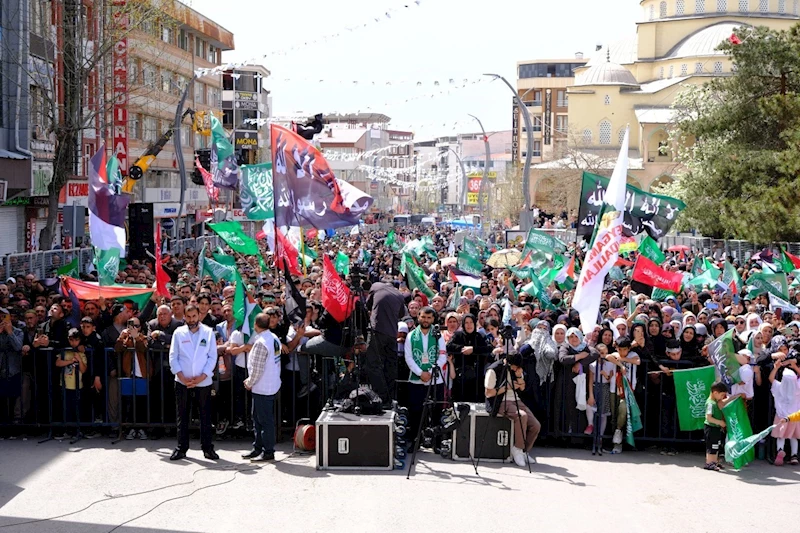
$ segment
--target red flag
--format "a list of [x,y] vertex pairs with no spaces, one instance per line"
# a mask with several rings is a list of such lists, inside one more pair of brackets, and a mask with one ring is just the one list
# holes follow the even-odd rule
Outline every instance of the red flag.
[[729,42],[734,45],[738,45],[742,42],[735,33],[732,33],[730,37],[729,38]]
[[621,258],[618,258],[614,266],[625,267],[623,268],[628,268],[634,265],[634,263]]
[[640,255],[635,264],[632,277],[633,280],[648,286],[658,288],[676,293],[680,292],[683,281],[683,276],[678,272],[670,272],[660,267],[645,256]]
[[315,228],[311,228],[307,230],[306,229],[305,235],[307,239],[312,240],[316,238],[318,234],[318,230]]
[[156,226],[155,243],[155,266],[156,288],[156,294],[170,298],[171,296],[167,287],[167,284],[170,280],[169,275],[164,271],[161,256],[161,227],[159,222]]
[[198,156],[195,159],[195,165],[198,170],[202,175],[207,194],[210,200],[217,203],[219,196],[219,191],[213,184],[213,178],[210,172],[203,167],[200,162]]
[[350,304],[350,291],[338,275],[332,262],[326,254],[323,261],[322,294],[322,305],[337,322],[344,322],[352,312]]
[[285,237],[280,229],[276,229],[276,245],[277,249],[276,258],[284,258],[292,275],[298,277],[302,277],[302,274],[299,269],[298,262],[299,253],[289,240]]

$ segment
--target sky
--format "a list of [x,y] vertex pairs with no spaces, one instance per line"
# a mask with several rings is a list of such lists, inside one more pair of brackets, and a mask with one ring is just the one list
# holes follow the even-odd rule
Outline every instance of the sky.
[[[437,136],[480,131],[470,114],[479,117],[487,131],[511,129],[511,91],[500,81],[492,81],[482,73],[498,73],[515,85],[517,61],[573,57],[576,52],[592,53],[597,45],[634,35],[641,10],[638,0],[487,0],[359,0],[283,2],[276,0],[182,0],[187,4],[234,33],[235,51],[223,53],[223,62],[254,59],[273,73],[266,86],[272,91],[273,116],[312,115],[319,112],[334,113],[375,112],[391,117],[391,128],[414,131],[417,141]],[[319,42],[304,46],[311,39]]]

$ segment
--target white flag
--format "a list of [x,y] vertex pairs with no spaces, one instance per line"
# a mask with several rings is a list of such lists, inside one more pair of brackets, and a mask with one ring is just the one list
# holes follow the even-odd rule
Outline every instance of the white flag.
[[771,311],[775,311],[778,307],[784,312],[790,312],[794,314],[800,312],[797,307],[777,296],[771,293],[768,293],[769,299],[769,306]]
[[627,128],[616,165],[605,194],[603,207],[596,223],[598,224],[595,239],[585,258],[574,296],[572,305],[580,314],[582,331],[586,333],[591,332],[597,323],[599,308],[606,275],[615,264],[619,255],[619,248],[623,234],[623,227],[626,192],[626,182],[628,167],[629,128]]

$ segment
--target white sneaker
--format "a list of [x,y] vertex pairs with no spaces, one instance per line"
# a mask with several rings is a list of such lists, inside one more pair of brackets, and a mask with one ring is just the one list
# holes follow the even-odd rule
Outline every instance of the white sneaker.
[[128,440],[132,440],[136,438],[137,436],[137,430],[133,429],[131,429],[124,439]]
[[141,440],[148,440],[148,437],[145,431],[143,430],[139,430],[138,434],[138,438]]
[[621,444],[623,439],[623,435],[621,430],[620,429],[616,429],[613,435],[612,442],[615,444]]
[[511,454],[514,461],[517,466],[523,467],[527,465],[524,452],[520,449],[513,446],[511,448]]

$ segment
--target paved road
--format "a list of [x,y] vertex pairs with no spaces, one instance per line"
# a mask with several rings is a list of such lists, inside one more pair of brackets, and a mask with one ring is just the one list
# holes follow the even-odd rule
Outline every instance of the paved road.
[[[470,464],[447,461],[429,453],[421,454],[418,472],[407,481],[404,473],[324,472],[316,470],[313,456],[289,456],[289,447],[279,447],[278,462],[258,468],[239,459],[243,444],[227,441],[217,446],[221,459],[217,464],[204,460],[198,448],[190,451],[189,460],[177,464],[168,461],[171,441],[123,442],[115,446],[94,439],[71,446],[65,442],[2,441],[0,449],[0,532],[108,532],[122,523],[116,532],[309,532],[496,531],[510,529],[513,520],[519,521],[519,530],[556,531],[674,532],[751,531],[763,526],[765,517],[781,515],[796,505],[795,489],[783,486],[800,483],[800,469],[757,462],[741,472],[710,473],[698,467],[704,459],[698,453],[669,457],[643,452],[595,458],[583,450],[542,449],[532,474],[513,465],[483,464],[477,477]],[[61,518],[24,525],[2,526],[32,520],[67,515]],[[757,502],[764,512],[754,512],[753,502]]]

